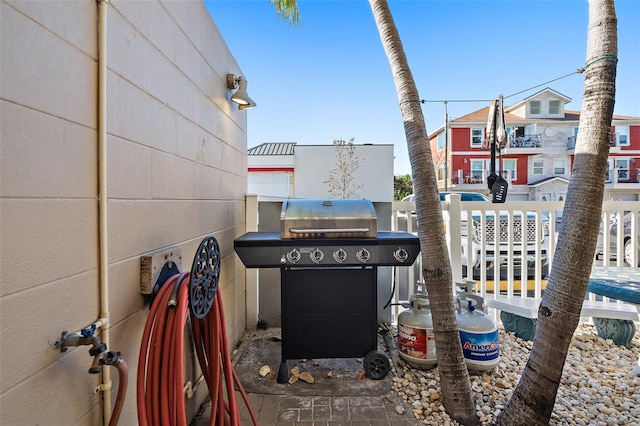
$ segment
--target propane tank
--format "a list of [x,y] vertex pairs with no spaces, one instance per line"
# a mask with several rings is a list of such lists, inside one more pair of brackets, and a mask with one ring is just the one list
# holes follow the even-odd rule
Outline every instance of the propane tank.
[[497,325],[493,320],[484,315],[483,300],[481,296],[474,294],[466,287],[463,292],[458,293],[457,299],[458,313],[457,318],[464,358],[469,370],[480,371],[488,371],[495,367],[499,362],[499,337]]
[[403,360],[413,368],[422,369],[429,369],[435,367],[437,363],[435,340],[431,312],[428,297],[424,294],[415,294],[411,299],[411,309],[406,310],[399,314],[398,319],[398,346],[400,355]]

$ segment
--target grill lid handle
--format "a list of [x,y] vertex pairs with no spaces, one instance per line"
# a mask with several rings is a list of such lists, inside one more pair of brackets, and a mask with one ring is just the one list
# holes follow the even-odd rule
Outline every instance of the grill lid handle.
[[369,232],[369,228],[309,228],[290,228],[289,232],[293,234],[319,233],[347,233],[345,232],[354,233],[365,233]]

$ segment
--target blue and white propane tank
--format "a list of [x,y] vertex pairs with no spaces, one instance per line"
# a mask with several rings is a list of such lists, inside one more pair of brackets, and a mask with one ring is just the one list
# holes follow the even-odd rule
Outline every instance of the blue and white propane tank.
[[436,366],[437,362],[435,339],[432,318],[428,296],[424,294],[415,293],[410,300],[411,308],[400,313],[398,317],[398,336],[397,340],[399,352],[402,359],[410,366],[417,369],[430,369]]
[[499,342],[499,335],[496,323],[485,315],[484,298],[472,292],[474,282],[468,282],[457,285],[463,289],[457,293],[456,301],[457,309],[457,320],[465,362],[469,370],[478,371],[487,371],[493,369],[500,361]]

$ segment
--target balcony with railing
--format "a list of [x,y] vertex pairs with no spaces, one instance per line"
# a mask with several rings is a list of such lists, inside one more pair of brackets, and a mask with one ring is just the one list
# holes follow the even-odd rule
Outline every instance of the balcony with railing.
[[[628,140],[626,136],[622,134],[616,133],[611,133],[610,136],[610,152],[621,152],[622,147],[628,146]],[[572,154],[576,144],[576,135],[568,137],[566,149]]]
[[530,135],[518,136],[511,139],[509,145],[510,147],[519,148],[523,147],[526,148],[542,148],[541,139],[541,134],[536,134],[534,135]]
[[534,154],[542,152],[542,136],[539,134],[532,134],[534,135],[512,136],[510,137],[508,146],[504,150],[504,154]]
[[637,185],[640,181],[640,170],[636,170],[634,174],[632,171],[626,168],[615,168],[612,170],[608,170],[605,176],[605,188],[609,189],[614,188],[622,188],[626,186]]

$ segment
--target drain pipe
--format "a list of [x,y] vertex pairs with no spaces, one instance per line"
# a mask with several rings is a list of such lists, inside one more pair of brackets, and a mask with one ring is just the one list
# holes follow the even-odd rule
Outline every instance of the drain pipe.
[[[98,106],[97,110],[98,116],[97,130],[98,134],[98,178],[99,228],[100,308],[101,336],[102,342],[110,348],[109,333],[109,309],[108,276],[107,211],[107,133],[106,120],[107,116],[106,105],[107,50],[107,18],[108,0],[97,0],[99,20],[98,27]],[[111,389],[112,383],[111,379],[110,368],[103,368],[100,389],[102,393],[103,415],[103,425],[110,424],[111,412]]]

